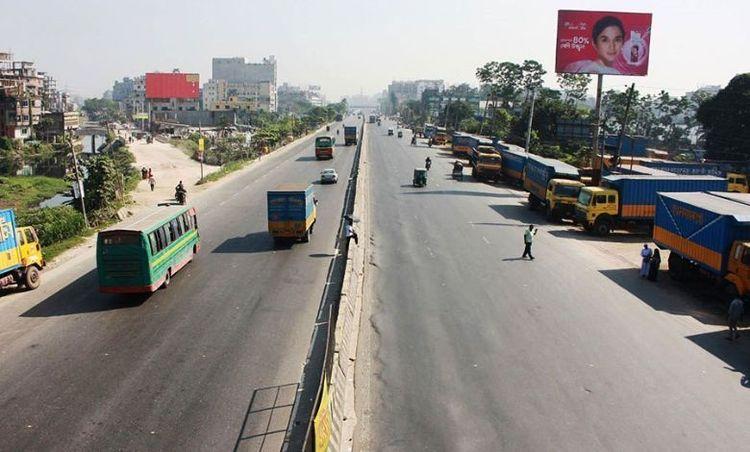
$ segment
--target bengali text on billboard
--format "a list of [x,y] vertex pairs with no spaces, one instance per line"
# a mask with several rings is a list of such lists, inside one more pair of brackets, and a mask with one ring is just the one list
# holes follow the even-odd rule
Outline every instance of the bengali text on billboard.
[[558,14],[558,26],[556,48],[556,73],[575,73],[640,76],[647,75],[648,70],[652,15],[647,13],[604,12],[560,10]]

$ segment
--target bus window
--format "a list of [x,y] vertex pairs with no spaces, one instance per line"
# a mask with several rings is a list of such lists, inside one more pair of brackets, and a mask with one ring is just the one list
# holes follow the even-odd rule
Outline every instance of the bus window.
[[159,249],[156,236],[154,232],[151,232],[148,236],[151,249],[151,253],[153,257],[155,255],[158,253]]
[[192,226],[194,229],[198,229],[197,217],[196,215],[192,215],[191,217],[192,223],[191,221]]
[[177,219],[172,219],[169,224],[172,241],[176,241],[182,234],[181,228],[179,227]]
[[191,230],[189,220],[186,214],[184,214],[179,217],[178,217],[182,226],[183,230],[183,231],[187,232]]

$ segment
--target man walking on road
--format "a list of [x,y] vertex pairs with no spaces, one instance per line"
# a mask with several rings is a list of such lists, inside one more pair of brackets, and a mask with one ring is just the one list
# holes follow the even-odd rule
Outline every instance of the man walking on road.
[[744,310],[744,302],[740,297],[736,297],[730,304],[728,311],[729,336],[726,338],[731,341],[739,338],[739,334],[737,330],[739,320],[742,318]]
[[355,242],[355,244],[358,244],[358,236],[356,232],[353,227],[353,221],[351,218],[347,218],[345,228],[345,237],[349,240],[353,238]]
[[528,229],[524,233],[524,240],[525,248],[522,257],[524,259],[527,255],[531,260],[535,260],[532,254],[531,255],[531,250],[533,239],[537,231],[533,225],[529,225]]
[[155,185],[156,182],[154,177],[152,176],[154,175],[150,175],[148,179],[151,191],[154,191]]

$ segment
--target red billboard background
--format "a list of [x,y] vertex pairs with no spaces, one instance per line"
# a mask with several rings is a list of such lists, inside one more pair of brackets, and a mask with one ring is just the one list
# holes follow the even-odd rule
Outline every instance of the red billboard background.
[[168,98],[195,99],[199,98],[199,74],[183,73],[146,73],[146,99],[164,99]]
[[558,15],[558,27],[556,47],[556,73],[577,73],[646,76],[648,71],[652,15],[648,13],[637,13],[559,10]]

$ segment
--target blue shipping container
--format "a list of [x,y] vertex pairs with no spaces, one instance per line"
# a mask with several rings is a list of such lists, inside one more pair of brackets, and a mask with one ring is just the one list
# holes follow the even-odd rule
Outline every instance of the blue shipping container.
[[535,155],[530,154],[526,163],[525,169],[524,188],[542,201],[546,199],[546,191],[549,180],[554,178],[576,180],[580,180],[579,170],[573,166],[555,159],[550,159]]
[[617,190],[619,194],[619,215],[624,219],[650,219],[654,218],[658,192],[690,192],[713,191],[727,191],[727,179],[710,176],[677,176],[618,175],[604,177],[601,186]]
[[725,172],[721,170],[720,165],[716,163],[692,163],[682,162],[660,161],[646,161],[642,164],[648,167],[681,175],[708,175],[720,177],[724,177],[726,176]]
[[313,193],[313,189],[312,185],[297,184],[284,184],[277,187],[273,190],[267,192],[268,218],[269,221],[305,221],[312,213],[314,208]]
[[16,223],[14,211],[11,209],[4,209],[0,211],[0,253],[2,253],[2,259],[0,259],[0,274],[14,269],[20,267],[18,262],[17,249],[18,245],[16,237]]
[[750,241],[750,194],[741,194],[737,200],[725,193],[712,192],[710,193],[669,193],[659,194],[656,209],[654,232],[654,242],[661,248],[665,248],[695,262],[703,269],[722,277],[727,271],[727,263],[732,244],[736,240]]
[[519,181],[523,181],[523,174],[527,159],[527,155],[524,149],[518,146],[501,142],[499,142],[494,146],[500,151],[502,159],[502,173],[508,178]]

